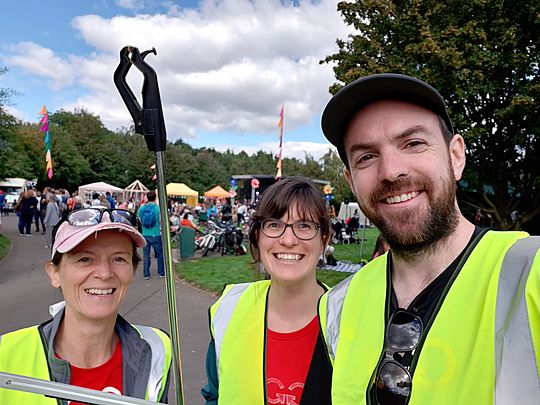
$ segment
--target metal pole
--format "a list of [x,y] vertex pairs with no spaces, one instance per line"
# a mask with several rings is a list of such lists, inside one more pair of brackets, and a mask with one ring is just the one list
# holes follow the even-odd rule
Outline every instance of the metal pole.
[[365,238],[366,229],[367,221],[366,217],[364,215],[364,224],[362,233],[361,244],[360,255],[360,259],[362,259],[363,253],[364,244]]
[[184,403],[183,393],[180,343],[176,303],[174,271],[172,262],[171,245],[168,210],[167,207],[167,196],[163,164],[164,151],[158,151],[155,153],[156,159],[156,169],[159,205],[160,209],[161,233],[163,249],[163,257],[165,269],[166,302],[167,304],[169,329],[171,337],[173,376],[175,387],[177,387],[176,398],[176,404],[181,405]]
[[97,405],[148,405],[155,404],[155,402],[132,397],[118,395],[76,386],[29,377],[2,372],[0,372],[0,389],[6,389],[31,393],[48,397]]

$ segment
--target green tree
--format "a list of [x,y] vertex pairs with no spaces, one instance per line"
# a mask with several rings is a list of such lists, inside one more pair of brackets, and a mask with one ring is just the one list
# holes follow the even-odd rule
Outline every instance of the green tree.
[[483,0],[455,0],[442,2],[435,0],[359,0],[338,3],[338,9],[342,14],[346,23],[357,31],[348,38],[336,41],[340,51],[321,62],[335,63],[334,71],[338,82],[329,89],[333,94],[345,83],[349,83],[362,76],[375,73],[390,72],[409,74],[427,81],[440,91],[447,102],[455,129],[466,138],[468,164],[460,197],[470,206],[482,209],[491,214],[499,229],[518,229],[540,213],[540,51],[540,2],[528,0],[501,1]]
[[[18,120],[6,111],[6,106],[9,105],[11,97],[16,93],[12,89],[0,87],[0,178],[20,176],[29,174],[29,164],[24,158],[24,153],[17,144],[16,132],[16,128],[18,124]],[[0,77],[8,72],[6,67],[0,67]]]
[[330,149],[322,158],[323,178],[331,182],[332,187],[334,188],[333,193],[336,202],[341,202],[347,200],[352,201],[356,200],[343,174],[344,165],[339,156],[334,150]]

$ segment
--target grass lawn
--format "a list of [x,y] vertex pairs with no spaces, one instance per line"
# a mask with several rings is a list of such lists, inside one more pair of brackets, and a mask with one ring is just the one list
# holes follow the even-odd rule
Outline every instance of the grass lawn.
[[379,234],[378,228],[366,228],[364,236],[362,228],[358,231],[355,237],[359,240],[363,237],[367,240],[364,241],[363,248],[360,243],[350,244],[341,244],[331,245],[335,248],[334,257],[339,261],[349,261],[353,263],[359,263],[360,260],[369,261],[373,252],[376,240]]
[[[242,256],[218,256],[192,259],[176,265],[176,272],[181,278],[198,287],[216,293],[220,293],[226,284],[250,282],[264,278],[264,275],[257,271],[257,266],[251,264],[252,259],[249,254]],[[338,261],[348,261],[358,264],[361,258],[367,261],[370,257],[373,250],[378,233],[378,229],[366,229],[364,248],[362,257],[360,257],[361,244],[356,244],[342,245],[344,244],[333,245],[335,249],[334,256]],[[329,286],[333,286],[351,274],[348,273],[317,269],[317,276],[319,280]],[[362,229],[357,236],[362,237]]]
[[9,250],[10,246],[10,241],[6,236],[2,235],[0,235],[0,259],[1,259],[6,256]]

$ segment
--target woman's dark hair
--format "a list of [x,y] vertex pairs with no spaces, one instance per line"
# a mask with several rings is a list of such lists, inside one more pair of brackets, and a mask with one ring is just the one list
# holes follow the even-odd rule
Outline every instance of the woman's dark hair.
[[182,219],[186,219],[185,220],[189,219],[189,212],[188,214],[187,212],[183,214]]
[[299,177],[291,177],[277,182],[265,190],[260,200],[257,205],[256,212],[251,215],[252,223],[249,232],[250,251],[255,263],[260,262],[260,256],[258,240],[261,222],[272,218],[279,219],[287,213],[291,216],[293,208],[302,219],[313,221],[319,224],[322,237],[323,243],[327,243],[331,235],[331,221],[326,208],[321,191],[315,186],[313,182],[307,179]]

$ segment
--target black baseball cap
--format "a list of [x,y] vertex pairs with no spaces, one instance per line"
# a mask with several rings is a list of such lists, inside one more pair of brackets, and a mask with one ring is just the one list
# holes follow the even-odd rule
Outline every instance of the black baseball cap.
[[452,124],[446,109],[446,104],[438,91],[428,84],[416,78],[406,75],[391,73],[384,73],[363,77],[345,86],[334,95],[328,103],[323,112],[321,121],[322,131],[331,144],[337,147],[340,156],[343,162],[347,164],[346,154],[344,148],[344,137],[350,122],[356,113],[363,107],[372,102],[383,99],[397,99],[420,105],[434,112],[444,120],[450,132],[454,133]]

